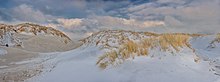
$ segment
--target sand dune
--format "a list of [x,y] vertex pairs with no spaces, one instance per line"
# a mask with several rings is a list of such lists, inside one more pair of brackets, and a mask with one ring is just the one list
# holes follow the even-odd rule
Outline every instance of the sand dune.
[[[23,69],[23,68],[27,68],[24,66],[29,63],[22,64],[18,64],[15,62],[20,62],[34,58],[37,58],[39,55],[39,53],[43,53],[58,52],[62,52],[74,49],[80,45],[81,44],[73,41],[66,43],[65,43],[63,39],[59,37],[55,36],[45,35],[38,35],[36,36],[30,35],[16,34],[18,35],[14,35],[20,39],[22,43],[22,46],[12,47],[1,46],[0,49],[5,52],[0,55],[0,70],[8,70],[6,71],[0,71],[0,82],[6,82],[10,80],[15,81],[21,81],[25,79],[30,78],[30,76],[26,77],[29,73],[29,71],[31,75],[35,75],[40,72],[38,68],[36,67],[29,69],[28,68],[28,73],[22,74],[27,71],[27,69]],[[22,69],[18,70],[13,68],[21,67]],[[38,69],[35,69],[36,68]],[[5,77],[6,76],[8,77]]]
[[72,49],[78,46],[79,46],[78,43],[71,41],[67,43],[64,43],[64,40],[59,37],[49,36],[40,35],[38,36],[33,36],[30,38],[24,41],[23,42],[23,49],[28,51],[39,52],[54,52],[67,51]]
[[6,47],[2,46],[1,48],[8,52],[4,55],[0,56],[0,65],[8,65],[13,62],[16,62],[21,61],[25,59],[34,57],[38,55],[38,53],[42,53],[57,52],[61,52],[71,50],[75,48],[81,44],[76,42],[71,41],[67,43],[64,43],[62,38],[54,36],[38,35],[39,36],[23,35],[16,35],[16,37],[20,37],[18,38],[23,41],[22,46],[14,47]]

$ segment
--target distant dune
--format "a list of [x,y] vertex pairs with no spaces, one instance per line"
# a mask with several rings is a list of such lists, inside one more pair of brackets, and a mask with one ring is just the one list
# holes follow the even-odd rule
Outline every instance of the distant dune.
[[[36,24],[24,23],[12,26],[14,25],[9,25],[1,24],[0,27],[1,36],[0,39],[1,44],[0,49],[0,77],[0,82],[11,81],[9,80],[17,81],[21,81],[25,79],[30,78],[31,76],[39,73],[39,66],[35,67],[34,66],[36,65],[33,65],[34,68],[23,66],[27,63],[22,63],[23,61],[30,60],[37,58],[41,55],[38,54],[44,53],[63,52],[74,49],[80,45],[82,45],[78,42],[75,42],[69,39],[70,38],[60,31],[52,28],[53,27],[47,27],[38,25]],[[32,73],[26,73],[27,70]],[[32,75],[27,75],[27,74],[31,74]]]

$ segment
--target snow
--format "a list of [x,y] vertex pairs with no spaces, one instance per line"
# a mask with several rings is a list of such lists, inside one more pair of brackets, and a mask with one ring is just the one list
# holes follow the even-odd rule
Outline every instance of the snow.
[[7,54],[7,50],[0,48],[0,56],[3,55]]
[[[143,39],[151,37],[151,34],[146,34],[142,32],[120,31],[116,30],[112,31],[102,31],[98,34],[94,34],[91,36],[83,40],[84,44],[80,47],[76,49],[68,51],[62,52],[44,53],[40,53],[39,52],[40,56],[32,59],[9,63],[15,65],[20,64],[35,65],[43,65],[42,73],[36,76],[26,80],[26,82],[147,82],[145,81],[154,82],[220,82],[220,43],[209,44],[214,40],[216,36],[215,35],[211,35],[199,37],[195,37],[190,40],[190,43],[195,50],[195,53],[191,49],[184,47],[178,52],[173,52],[174,54],[170,53],[172,52],[161,51],[159,46],[149,51],[149,56],[143,56],[127,59],[123,63],[116,65],[107,67],[106,69],[102,69],[97,66],[96,63],[98,60],[99,56],[103,55],[106,50],[116,49],[127,40],[138,41],[141,39]],[[12,32],[5,32],[0,40],[0,44],[3,45],[9,44],[10,47],[17,44],[21,44],[19,40],[13,36],[15,34]],[[7,54],[7,50],[0,48],[0,56]],[[39,43],[29,45],[21,45],[25,47],[30,46],[40,48]],[[200,58],[199,62],[194,62],[195,55],[196,55]],[[39,38],[28,41],[30,42],[39,42]],[[8,66],[0,66],[0,69],[7,68]],[[25,29],[30,32],[30,27]],[[51,45],[55,44],[55,42],[50,42]],[[45,43],[41,39],[40,43]],[[106,48],[106,44],[109,46],[109,48]],[[216,47],[209,47],[214,45]],[[26,35],[30,35],[27,32]],[[46,48],[52,48],[47,46]],[[43,50],[43,48],[40,49]]]
[[[197,38],[191,40],[192,48],[193,46],[196,50],[196,53],[199,54],[200,57],[206,61],[209,61],[210,66],[211,70],[215,70],[213,72],[217,75],[219,75],[220,73],[220,67],[219,69],[220,63],[220,53],[219,55],[220,51],[220,43],[217,43],[213,44],[217,46],[215,47],[209,47],[213,45],[211,44],[210,44],[215,38],[215,36],[214,35],[210,35],[210,36],[201,37]],[[218,82],[217,80],[216,82]]]
[[17,44],[19,44],[19,40],[17,40],[14,36],[13,38],[13,33],[11,32],[5,32],[4,36],[3,34],[2,37],[0,40],[0,45],[4,45],[4,47],[7,43],[8,46],[13,46]]
[[0,66],[0,70],[1,68],[5,68],[9,66]]
[[[211,35],[207,36],[194,38],[190,39],[190,43],[195,50],[195,54],[191,49],[187,48],[182,48],[179,52],[175,52],[175,54],[171,54],[170,52],[164,52],[157,49],[151,50],[150,54],[155,56],[140,56],[133,59],[128,59],[124,61],[124,62],[120,64],[115,66],[111,66],[105,69],[100,69],[96,64],[96,60],[97,62],[99,56],[104,54],[105,50],[101,50],[99,46],[93,45],[84,45],[76,49],[70,51],[53,53],[47,53],[41,55],[46,55],[51,58],[46,61],[42,62],[45,67],[45,71],[39,75],[29,79],[25,82],[147,82],[145,81],[152,82],[220,82],[220,54],[219,56],[220,51],[220,47],[213,48],[209,48],[210,42],[216,37]],[[195,55],[199,56],[200,59],[198,63],[194,61]],[[88,41],[93,43],[93,40]],[[100,38],[99,36],[95,38]]]
[[90,47],[83,49],[83,48],[61,53],[56,57],[48,62],[50,63],[52,62],[56,62],[58,63],[54,69],[50,72],[47,72],[28,80],[28,81],[33,82],[141,82],[145,81],[154,82],[218,82],[219,78],[220,77],[214,74],[214,73],[210,71],[210,66],[208,61],[201,61],[198,63],[194,62],[193,55],[191,55],[191,52],[187,51],[188,50],[182,52],[176,56],[168,55],[167,55],[162,58],[155,57],[151,58],[150,56],[146,57],[137,57],[133,60],[128,60],[122,64],[114,67],[108,68],[103,70],[99,68],[95,64],[97,60],[97,56],[103,53],[98,49],[94,47]]
[[[200,57],[203,57],[205,59],[214,60],[220,58],[220,53],[219,55],[220,51],[220,47],[218,46],[214,48],[211,48],[209,47],[211,44],[210,45],[211,41],[215,39],[215,36],[213,35],[210,36],[208,36],[196,38],[192,39],[191,42],[193,48],[196,49],[196,53],[198,53]],[[220,45],[219,43],[215,45]]]

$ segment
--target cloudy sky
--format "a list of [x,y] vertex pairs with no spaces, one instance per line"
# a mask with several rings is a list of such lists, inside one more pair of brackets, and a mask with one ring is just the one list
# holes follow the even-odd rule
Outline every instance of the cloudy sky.
[[[47,25],[59,28],[63,28],[64,30],[77,31],[81,32],[82,31],[102,29],[112,29],[110,28],[119,29],[146,29],[150,28],[161,29],[166,29],[165,31],[195,32],[205,32],[209,33],[214,32],[220,32],[220,0],[0,0],[0,23],[11,23],[30,22],[34,23]],[[75,28],[81,28],[79,29]]]

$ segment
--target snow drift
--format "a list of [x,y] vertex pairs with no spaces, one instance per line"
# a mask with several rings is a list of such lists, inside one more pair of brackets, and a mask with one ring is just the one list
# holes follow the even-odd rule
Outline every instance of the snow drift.
[[[189,82],[216,82],[220,81],[219,76],[218,76],[220,72],[219,68],[220,64],[219,60],[220,56],[218,54],[220,49],[218,43],[219,42],[215,42],[216,47],[208,47],[218,38],[217,35],[193,34],[178,33],[166,34],[161,34],[146,32],[137,32],[117,30],[110,30],[106,31],[103,31],[96,33],[89,37],[80,41],[84,42],[82,46],[74,50],[69,51],[60,53],[58,56],[43,63],[47,66],[55,63],[55,64],[50,72],[45,72],[38,76],[26,81],[46,82],[50,81],[59,82],[63,81],[68,82],[76,81],[77,82],[101,82],[105,81],[110,82],[141,82],[145,81],[156,82],[167,82],[171,81],[182,82],[188,81]],[[107,65],[103,69],[101,64],[107,62]],[[124,51],[128,51],[128,53],[121,53]],[[147,49],[147,52],[146,52],[142,49]],[[198,57],[199,61],[195,61]],[[52,52],[51,55],[55,55]]]

